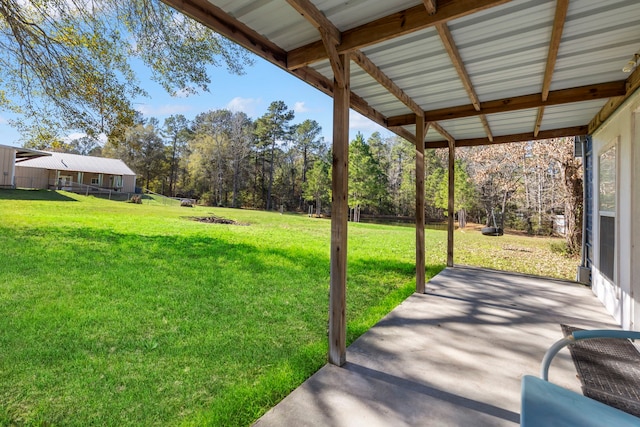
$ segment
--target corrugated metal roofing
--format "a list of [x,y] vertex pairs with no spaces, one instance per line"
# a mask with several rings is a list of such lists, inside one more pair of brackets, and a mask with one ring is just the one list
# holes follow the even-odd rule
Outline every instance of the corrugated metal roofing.
[[[479,102],[500,101],[507,105],[516,97],[538,94],[542,98],[544,76],[558,1],[552,0],[474,1],[449,0],[436,3],[436,18],[441,9],[449,10],[482,7],[469,13],[462,12],[440,22],[448,28]],[[356,47],[398,87],[422,108],[429,118],[429,111],[471,107],[471,100],[435,25],[424,25],[411,32],[402,28],[411,26],[416,14],[425,22],[425,3],[420,0],[310,0],[311,6],[319,11],[345,36],[360,30]],[[640,0],[570,0],[549,90],[553,91],[612,82],[624,82],[629,76],[620,70],[640,47]],[[287,52],[321,41],[318,29],[291,6],[287,0],[207,0],[219,9]],[[365,71],[352,62],[350,88],[377,113],[377,122],[389,120],[414,135],[415,127],[407,118],[413,111]],[[607,100],[584,97],[584,101],[567,104],[546,106],[540,129],[559,131],[586,127]],[[538,108],[527,109],[489,114],[487,118],[493,136],[507,138],[511,135],[534,134]],[[457,139],[489,139],[479,118],[469,116],[440,121],[440,125]],[[326,58],[312,58],[300,66],[308,66],[325,78],[325,82],[309,81],[317,86],[327,87],[333,82],[333,72]],[[379,31],[398,30],[375,41],[377,34],[364,34],[371,28],[368,24],[382,18],[387,19],[385,27],[377,27]],[[221,21],[209,20],[206,14],[198,18],[224,33],[225,28],[218,27]],[[239,37],[238,41],[260,55],[262,48]],[[165,0],[179,9],[196,0]],[[444,140],[431,130],[426,136],[426,141]],[[235,38],[239,28],[226,28],[228,37]]]
[[113,175],[136,175],[122,160],[64,153],[52,152],[47,152],[50,156],[36,158],[20,162],[19,166],[63,171],[93,173],[101,173]]

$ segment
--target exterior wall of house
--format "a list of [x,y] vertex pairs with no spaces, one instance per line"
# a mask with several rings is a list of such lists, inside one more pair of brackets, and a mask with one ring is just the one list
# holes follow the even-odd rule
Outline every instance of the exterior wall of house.
[[[57,188],[58,182],[58,171],[29,167],[22,167],[18,165],[15,166],[16,186],[26,188],[49,189],[53,189]],[[103,188],[117,189],[111,183],[117,180],[116,176],[108,174],[102,174],[102,183],[99,185],[91,182],[97,180],[100,174],[96,173],[83,173],[79,176],[78,172],[68,171],[60,172],[60,177],[66,177],[66,182],[70,182]],[[126,176],[122,176],[122,186],[116,190],[125,193],[135,193],[136,175]],[[72,190],[77,190],[77,186],[73,186],[63,187],[63,189]]]
[[133,193],[135,192],[136,182],[136,177],[135,175],[132,175],[128,176],[123,176],[123,183],[122,192],[127,193]]
[[0,188],[10,188],[14,186],[14,180],[15,150],[10,148],[0,147]]
[[16,164],[15,169],[15,183],[16,187],[26,188],[45,189],[49,188],[49,173],[47,170],[43,169],[27,167],[22,167]]
[[[593,134],[593,197],[591,201],[593,216],[593,243],[592,290],[624,329],[640,330],[640,305],[635,299],[636,294],[640,299],[640,251],[640,227],[637,222],[640,217],[640,130],[640,91],[637,91],[610,119]],[[602,228],[599,211],[600,190],[605,188],[605,183],[600,182],[601,155],[615,145],[615,218],[613,276],[610,281],[603,272],[604,267],[601,263],[601,252],[605,252],[600,245],[607,233]]]
[[633,111],[632,150],[631,191],[630,195],[632,212],[631,219],[631,232],[629,233],[631,237],[631,278],[631,296],[634,300],[632,307],[631,317],[633,322],[632,329],[636,330],[640,330],[640,99],[637,99]]

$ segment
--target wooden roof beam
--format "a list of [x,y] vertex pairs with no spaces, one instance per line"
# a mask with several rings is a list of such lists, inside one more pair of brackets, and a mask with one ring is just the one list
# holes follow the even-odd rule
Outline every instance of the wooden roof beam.
[[[476,93],[458,49],[453,39],[453,37],[446,23],[440,23],[435,26],[446,50],[471,101],[476,111],[481,111],[480,101]],[[488,121],[485,115],[481,113],[480,118],[481,122],[489,140],[491,141],[493,137]]]
[[330,20],[309,0],[287,0],[288,3],[315,27],[319,32],[331,66],[333,71],[335,80],[340,87],[344,87],[348,83],[344,81],[344,72],[337,47],[341,42],[341,36],[340,32]]
[[[494,136],[492,143],[485,138],[469,139],[460,139],[455,141],[456,147],[478,146],[485,145],[531,141],[572,136],[587,135],[587,126],[572,127],[553,129],[539,132],[538,136],[534,136],[533,133],[524,133],[499,136]],[[426,143],[426,148],[448,148],[448,141],[435,141]]]
[[439,124],[435,122],[430,122],[430,127],[431,127],[435,130],[449,142],[455,142],[455,141],[454,137],[450,134]]
[[608,101],[591,121],[588,126],[588,133],[591,134],[603,124],[624,102],[627,99],[640,87],[640,67],[636,67],[635,71],[625,80],[625,93],[613,98]]
[[[557,0],[556,8],[548,54],[545,69],[542,88],[542,102],[546,101],[549,95],[550,87],[560,45],[563,30],[569,4],[569,0]],[[537,135],[540,129],[544,114],[544,107],[539,107],[536,122],[534,128],[534,135]]]
[[536,120],[534,127],[534,135],[537,136],[540,130],[541,124],[543,119],[545,107],[541,106],[542,107],[538,107],[538,110]]
[[569,2],[569,0],[557,0],[556,9],[547,59],[543,81],[542,90],[542,101],[546,101],[549,95],[550,87],[559,49],[565,21],[566,19]]
[[458,49],[453,39],[453,37],[448,27],[445,23],[439,23],[435,27],[459,77],[476,111],[481,111],[480,102],[465,67]]
[[352,60],[393,95],[397,98],[413,111],[415,114],[424,115],[424,112],[421,107],[383,72],[363,53],[360,51],[353,51],[351,55]]
[[[309,21],[313,25],[318,29],[326,49],[329,55],[329,59],[335,75],[340,77],[340,63],[336,46],[340,43],[341,35],[339,31],[319,9],[309,0],[287,0],[287,2]],[[351,53],[351,58],[366,72],[413,111],[417,114],[423,115],[424,111],[401,89],[368,58],[365,54],[359,51],[355,51]]]
[[[542,101],[540,93],[496,100],[480,103],[481,111],[477,111],[473,105],[467,105],[428,111],[425,112],[425,120],[430,121],[440,121],[475,116],[483,114],[491,114],[535,108],[542,106],[557,105],[621,96],[627,93],[627,81],[616,81],[607,83],[596,84],[573,88],[550,91],[546,101]],[[412,113],[388,118],[389,126],[401,126],[415,124],[415,117]]]
[[397,135],[414,144],[415,146],[416,142],[416,136],[409,131],[402,127],[390,127],[389,130]]
[[[188,16],[198,21],[224,36],[241,45],[257,55],[287,71],[329,96],[333,96],[333,82],[310,67],[302,67],[295,70],[288,70],[286,66],[286,52],[256,32],[206,0],[161,0],[165,3]],[[352,92],[350,96],[351,108],[383,127],[387,127],[386,117],[370,106],[363,99]]]
[[286,69],[287,63],[287,52],[282,49],[264,37],[236,19],[232,17],[221,9],[206,0],[160,0],[168,5],[208,27],[218,33],[239,44],[253,53],[282,68]]
[[[290,72],[332,98],[333,97],[334,91],[334,85],[332,81],[310,67],[305,67]],[[351,108],[381,126],[387,128],[387,120],[385,116],[371,106],[361,97],[352,92],[350,94],[350,108]]]
[[288,3],[315,27],[319,30],[323,30],[326,31],[328,37],[338,44],[341,42],[341,36],[340,32],[328,18],[309,0],[287,0]]
[[[511,0],[441,0],[435,13],[431,16],[423,4],[404,10],[340,33],[342,41],[337,48],[339,53],[347,53],[374,44],[417,31],[445,22],[475,13],[482,10],[506,3]],[[294,69],[329,58],[321,40],[289,51],[287,55],[287,64],[290,69]]]
[[432,15],[436,13],[437,9],[436,0],[423,0],[424,5],[429,15]]

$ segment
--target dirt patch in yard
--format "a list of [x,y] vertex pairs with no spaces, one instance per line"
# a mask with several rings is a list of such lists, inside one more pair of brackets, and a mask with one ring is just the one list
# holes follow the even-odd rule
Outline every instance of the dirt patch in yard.
[[250,225],[248,224],[240,223],[234,220],[229,219],[213,215],[202,217],[185,217],[191,220],[205,223],[218,224],[242,225]]

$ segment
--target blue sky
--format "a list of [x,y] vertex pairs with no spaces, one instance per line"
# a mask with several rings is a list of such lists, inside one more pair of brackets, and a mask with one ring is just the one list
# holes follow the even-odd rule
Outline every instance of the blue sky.
[[[246,74],[239,76],[230,74],[225,68],[210,68],[211,81],[210,92],[188,97],[172,97],[157,84],[148,78],[150,72],[142,67],[136,68],[143,87],[150,93],[148,98],[135,99],[134,107],[148,117],[156,117],[162,123],[165,118],[174,114],[182,114],[188,119],[192,119],[198,114],[205,111],[225,108],[235,111],[243,111],[249,116],[254,119],[264,114],[272,101],[283,100],[295,113],[294,123],[300,123],[307,119],[316,120],[322,126],[324,139],[330,143],[332,139],[332,99],[295,77],[256,56],[254,65],[246,68]],[[377,130],[384,136],[391,135],[388,131],[351,110],[350,121],[350,139],[359,131],[367,137]],[[0,111],[0,144],[21,145],[19,133],[8,124],[7,120],[11,118],[10,114]]]

